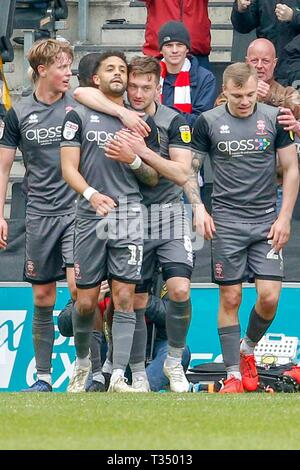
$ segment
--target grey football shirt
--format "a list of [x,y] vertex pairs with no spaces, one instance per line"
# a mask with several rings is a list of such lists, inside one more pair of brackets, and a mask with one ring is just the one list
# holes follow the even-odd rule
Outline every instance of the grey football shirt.
[[[169,148],[177,148],[190,149],[190,129],[184,117],[177,111],[171,108],[159,104],[153,117],[155,123],[159,131],[160,147],[160,153],[161,157],[170,160],[169,153]],[[159,204],[179,201],[182,195],[183,189],[182,187],[162,176],[161,175],[158,185],[151,187],[141,184],[140,185],[143,198],[143,202],[147,207],[151,204]]]
[[192,141],[192,149],[209,153],[213,170],[213,213],[216,218],[226,220],[234,220],[265,219],[274,218],[276,202],[276,150],[294,144],[293,135],[285,131],[277,122],[278,109],[267,105],[258,103],[255,107],[253,114],[246,118],[239,118],[231,115],[226,104],[201,114],[195,124]]
[[61,127],[64,117],[77,104],[70,93],[66,93],[61,99],[50,105],[38,101],[35,95],[28,96],[16,104],[14,108],[10,109],[5,117],[3,133],[0,142],[0,147],[9,148],[15,148],[19,147],[22,152],[25,166],[28,186],[28,194],[27,213],[52,216],[68,214],[75,210],[76,194],[62,178],[60,156]]
[[[61,147],[80,147],[81,150],[79,171],[89,185],[101,193],[111,197],[117,204],[121,198],[127,197],[127,202],[132,203],[141,202],[141,197],[139,183],[132,169],[126,164],[106,157],[104,151],[105,144],[114,137],[115,133],[124,127],[119,119],[103,113],[97,112],[87,107],[79,105],[66,116],[63,126]],[[85,218],[93,218],[98,217],[90,204],[81,194],[78,199],[77,210],[78,216]],[[158,138],[157,129],[152,119],[148,117],[145,121],[151,126],[151,132],[145,140],[148,147],[155,151],[159,151]]]

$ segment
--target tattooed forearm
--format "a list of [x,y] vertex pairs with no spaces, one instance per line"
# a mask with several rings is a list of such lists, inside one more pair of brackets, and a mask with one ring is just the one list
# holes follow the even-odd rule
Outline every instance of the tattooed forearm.
[[199,172],[203,165],[204,160],[207,154],[203,152],[199,152],[194,150],[192,152],[192,168],[193,168],[195,173],[197,174]]
[[134,170],[134,172],[137,178],[143,183],[149,186],[156,186],[158,183],[159,179],[157,171],[155,169],[143,162],[142,162],[141,166],[136,170]]
[[197,176],[194,172],[193,170],[192,170],[188,178],[188,180],[183,187],[185,193],[190,204],[192,204],[192,205],[201,203],[201,200],[199,186]]
[[202,166],[206,154],[200,152],[192,151],[192,165],[190,174],[187,182],[183,187],[186,195],[190,204],[192,205],[201,203],[201,199],[199,186],[198,181],[198,173]]

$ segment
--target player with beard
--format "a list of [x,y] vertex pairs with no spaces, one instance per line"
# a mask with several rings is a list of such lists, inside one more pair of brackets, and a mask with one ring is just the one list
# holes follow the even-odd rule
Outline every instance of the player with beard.
[[[114,312],[112,329],[113,343],[113,371],[109,391],[116,392],[135,392],[134,388],[127,385],[124,374],[129,359],[136,322],[136,314],[133,303],[135,286],[140,280],[143,249],[143,221],[140,203],[141,197],[137,178],[153,186],[158,182],[157,172],[142,162],[126,143],[121,146],[121,157],[119,161],[107,158],[104,152],[104,147],[122,127],[121,120],[80,105],[69,114],[63,125],[61,151],[63,175],[65,179],[80,196],[78,200],[75,230],[74,256],[75,276],[78,294],[72,317],[76,352],[77,357],[72,378],[67,391],[74,393],[84,391],[90,365],[89,352],[95,309],[102,280],[109,278],[114,306]],[[123,53],[115,51],[108,51],[100,55],[92,78],[95,89],[99,88],[109,101],[123,106],[123,94],[127,85],[127,63]],[[151,132],[146,139],[148,145],[156,150],[158,144],[157,129],[149,118],[147,122],[151,127]]]

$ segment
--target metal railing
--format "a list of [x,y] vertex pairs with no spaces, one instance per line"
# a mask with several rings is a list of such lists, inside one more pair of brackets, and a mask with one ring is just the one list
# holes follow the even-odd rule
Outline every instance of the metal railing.
[[79,40],[82,44],[83,43],[87,42],[88,20],[89,6],[89,0],[78,0],[78,14],[79,34]]

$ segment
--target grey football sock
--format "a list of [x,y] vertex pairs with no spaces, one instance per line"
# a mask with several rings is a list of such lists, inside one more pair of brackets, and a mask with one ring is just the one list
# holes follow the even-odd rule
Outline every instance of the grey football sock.
[[273,321],[274,318],[270,320],[267,320],[263,318],[256,312],[255,307],[253,307],[250,316],[247,331],[246,333],[247,337],[252,343],[257,344],[263,336]]
[[[136,317],[136,321],[131,351],[130,358],[130,363],[131,371],[135,364],[140,364],[140,365],[145,363],[146,348],[147,340],[147,328],[145,318],[145,314],[146,308],[141,309],[135,309]],[[144,370],[144,366],[142,370]]]
[[102,371],[101,360],[101,345],[103,341],[103,333],[99,331],[94,330],[92,333],[91,344],[91,348],[90,346],[91,352],[92,373],[95,374]]
[[220,340],[224,364],[226,369],[228,373],[231,372],[240,370],[239,366],[240,362],[240,325],[239,324],[226,327],[218,328],[218,332]]
[[113,370],[118,369],[125,370],[129,362],[130,354],[132,346],[133,337],[135,328],[136,316],[135,312],[126,313],[118,311],[114,311],[112,328],[113,346]]
[[51,362],[54,340],[55,335],[54,331],[53,312],[54,306],[45,307],[41,307],[34,305],[34,313],[32,329],[34,347],[37,373],[39,375],[51,374]]
[[89,355],[89,351],[91,344],[92,333],[94,320],[94,311],[84,315],[80,315],[78,311],[76,302],[73,307],[72,313],[72,317],[74,336],[74,340],[76,351],[76,355],[78,359],[84,359]]
[[181,302],[177,302],[169,299],[166,310],[166,327],[168,340],[168,344],[172,347],[177,348],[184,348],[185,346],[186,338],[191,318],[191,303],[189,298],[188,300]]

